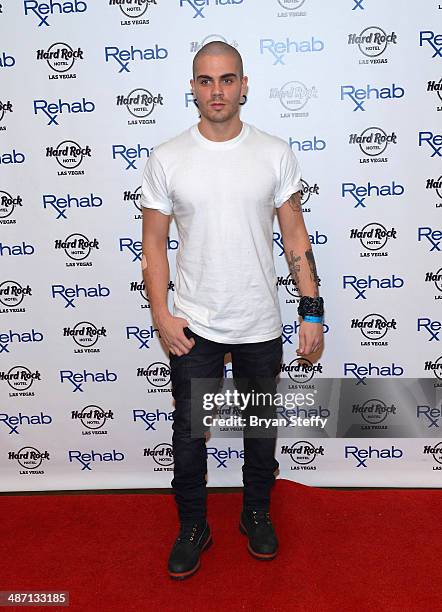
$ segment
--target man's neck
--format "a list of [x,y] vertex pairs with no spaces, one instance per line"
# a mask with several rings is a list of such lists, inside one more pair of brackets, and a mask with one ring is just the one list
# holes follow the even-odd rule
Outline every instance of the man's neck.
[[238,116],[226,122],[218,123],[209,122],[202,117],[199,123],[198,128],[201,134],[206,138],[213,141],[221,142],[233,139],[240,134],[243,124]]

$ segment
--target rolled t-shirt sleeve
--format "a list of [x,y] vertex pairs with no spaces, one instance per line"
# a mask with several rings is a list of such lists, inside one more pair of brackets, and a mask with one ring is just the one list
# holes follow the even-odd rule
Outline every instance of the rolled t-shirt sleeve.
[[297,158],[291,149],[287,144],[287,148],[281,158],[279,172],[279,183],[278,183],[274,198],[275,207],[279,208],[283,203],[287,201],[292,194],[302,189],[301,176],[301,170]]
[[143,174],[142,183],[142,193],[140,202],[143,207],[155,209],[166,215],[172,215],[173,204],[169,197],[167,188],[165,172],[160,162],[153,151],[148,158]]

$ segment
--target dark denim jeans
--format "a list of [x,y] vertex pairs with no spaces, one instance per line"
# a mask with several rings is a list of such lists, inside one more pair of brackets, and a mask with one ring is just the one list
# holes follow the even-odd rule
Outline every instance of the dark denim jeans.
[[[174,463],[174,476],[171,482],[175,495],[180,521],[199,520],[206,518],[206,503],[207,497],[206,484],[207,458],[205,437],[191,437],[191,380],[197,378],[208,378],[222,380],[224,373],[224,355],[231,352],[233,377],[244,388],[244,380],[248,381],[248,388],[261,388],[262,378],[267,380],[266,391],[276,392],[276,377],[279,373],[282,357],[282,336],[269,341],[240,344],[224,344],[205,339],[185,327],[184,331],[187,337],[195,339],[195,344],[188,354],[179,356],[169,353],[171,371],[172,393],[175,400],[175,409],[173,413],[172,440]],[[270,492],[275,480],[274,472],[278,469],[279,463],[275,458],[276,428],[267,429],[261,433],[261,437],[252,437],[248,434],[245,427],[243,437],[244,446],[243,485],[243,508],[270,508]]]

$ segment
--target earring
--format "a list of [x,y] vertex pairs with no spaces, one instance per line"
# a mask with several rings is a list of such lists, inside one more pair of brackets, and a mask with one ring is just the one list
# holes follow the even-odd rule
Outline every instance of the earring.
[[247,97],[244,93],[243,95],[244,101],[239,103],[241,104],[239,105],[243,105],[246,104],[247,100]]

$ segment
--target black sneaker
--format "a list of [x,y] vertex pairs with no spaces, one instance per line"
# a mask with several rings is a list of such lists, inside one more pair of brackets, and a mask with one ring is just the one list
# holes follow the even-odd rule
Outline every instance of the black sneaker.
[[240,532],[247,535],[249,539],[248,544],[248,550],[255,558],[263,560],[271,560],[276,556],[278,548],[278,542],[269,514],[265,509],[245,510],[243,509],[240,520]]
[[181,524],[180,532],[174,544],[169,557],[168,566],[169,575],[174,579],[184,579],[194,574],[198,569],[200,565],[200,556],[201,552],[209,547],[212,542],[210,528],[206,520],[197,522],[186,522]]

